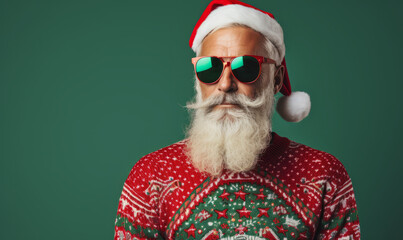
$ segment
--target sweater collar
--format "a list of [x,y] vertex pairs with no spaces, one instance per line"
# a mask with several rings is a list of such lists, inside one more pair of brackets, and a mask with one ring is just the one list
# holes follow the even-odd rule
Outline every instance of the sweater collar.
[[290,143],[290,141],[288,138],[279,136],[277,133],[273,132],[271,132],[271,140],[269,145],[262,155],[263,157],[261,158],[266,159],[272,159],[277,157],[283,153],[288,147]]

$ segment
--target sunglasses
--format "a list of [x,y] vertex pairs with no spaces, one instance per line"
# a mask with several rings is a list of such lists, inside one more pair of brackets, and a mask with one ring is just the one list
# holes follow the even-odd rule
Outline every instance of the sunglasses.
[[[196,76],[198,80],[206,84],[214,84],[218,82],[222,75],[224,69],[229,63],[230,65],[231,73],[237,80],[243,83],[249,84],[255,82],[259,77],[261,73],[261,64],[264,63],[274,64],[276,63],[273,59],[267,58],[261,56],[249,55],[233,57],[218,57],[214,56],[206,57],[198,57],[192,58],[192,62],[195,70]],[[224,62],[224,58],[230,58],[229,62],[225,61]]]

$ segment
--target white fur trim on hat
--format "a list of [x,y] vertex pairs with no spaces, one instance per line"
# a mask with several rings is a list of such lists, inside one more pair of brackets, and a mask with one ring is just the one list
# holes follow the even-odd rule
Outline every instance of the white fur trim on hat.
[[228,26],[235,23],[245,25],[264,35],[268,39],[269,39],[277,49],[280,55],[280,61],[284,58],[285,52],[285,46],[283,36],[283,30],[276,20],[265,14],[255,9],[236,4],[232,4],[230,5],[222,6],[212,11],[198,29],[192,45],[193,52],[197,52],[203,40],[212,30]]
[[311,107],[310,97],[307,93],[296,91],[298,92],[293,92],[288,96],[283,96],[278,100],[276,109],[277,111],[283,119],[289,122],[298,122],[302,120],[309,114]]

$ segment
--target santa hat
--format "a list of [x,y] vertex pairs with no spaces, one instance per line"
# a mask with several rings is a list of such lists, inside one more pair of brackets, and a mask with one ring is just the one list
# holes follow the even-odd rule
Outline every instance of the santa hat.
[[278,100],[276,109],[282,118],[290,122],[298,122],[305,118],[309,113],[311,105],[309,95],[304,92],[292,92],[285,60],[285,46],[283,38],[283,32],[281,27],[271,13],[263,11],[245,3],[235,0],[213,0],[207,7],[198,21],[189,40],[189,44],[193,51],[197,52],[203,40],[212,30],[226,27],[232,24],[241,24],[247,26],[264,35],[276,48],[280,56],[280,62],[276,63],[283,65],[285,70],[282,88],[280,92],[284,95]]

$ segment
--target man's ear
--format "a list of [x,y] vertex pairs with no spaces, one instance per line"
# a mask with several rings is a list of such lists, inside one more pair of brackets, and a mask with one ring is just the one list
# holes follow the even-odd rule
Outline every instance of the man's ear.
[[280,65],[276,70],[275,74],[274,75],[274,94],[278,93],[282,87],[283,83],[284,75],[285,71],[283,70],[285,69],[283,65]]

